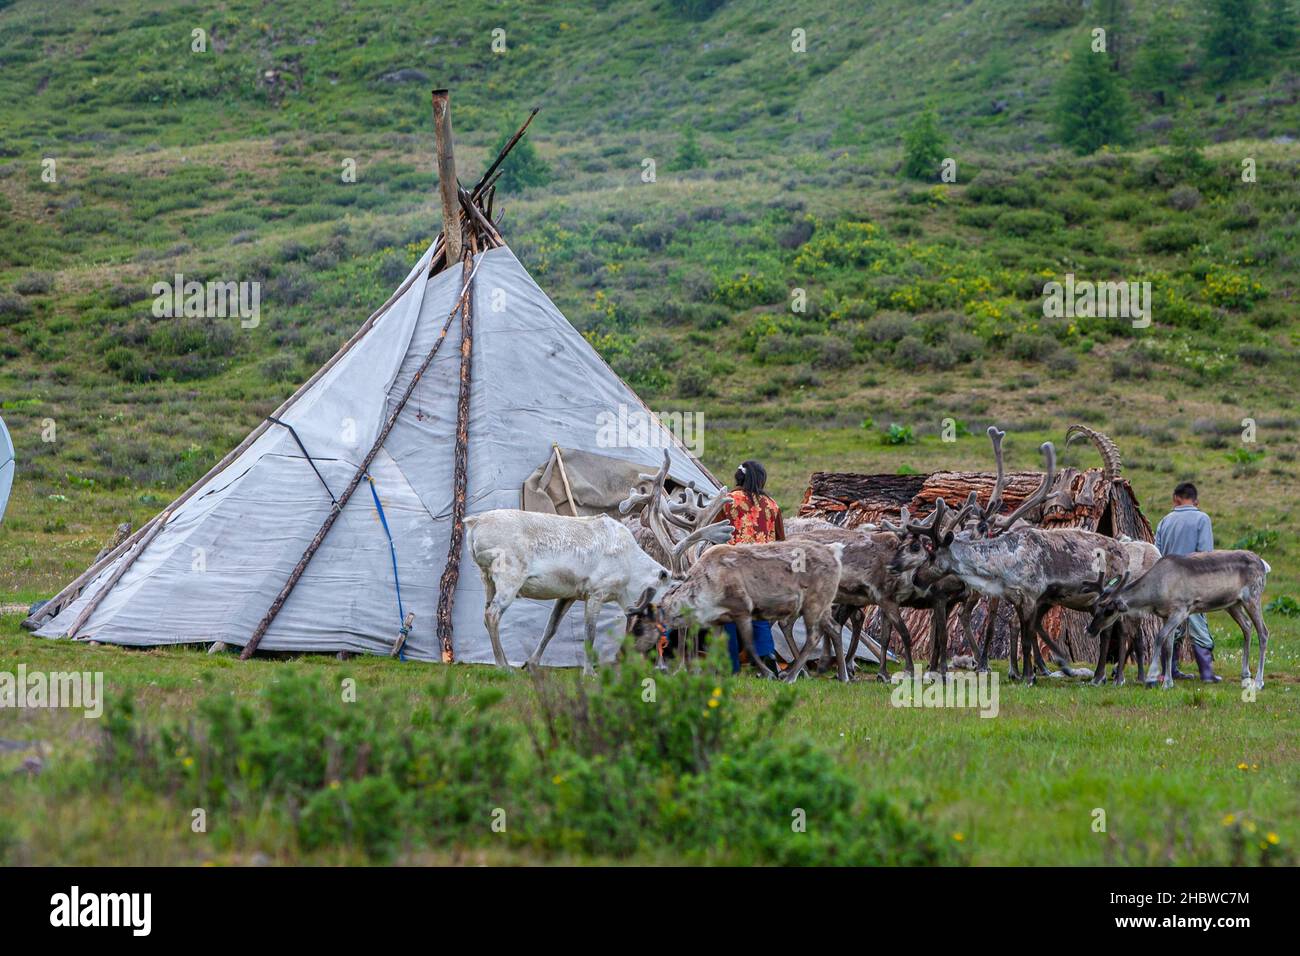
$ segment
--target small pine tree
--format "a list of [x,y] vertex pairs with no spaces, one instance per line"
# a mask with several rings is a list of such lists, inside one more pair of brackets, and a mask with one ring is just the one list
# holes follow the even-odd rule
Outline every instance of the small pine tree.
[[1167,104],[1178,90],[1183,80],[1180,58],[1180,49],[1177,34],[1168,20],[1158,20],[1141,45],[1133,71],[1134,87],[1151,96],[1161,105]]
[[1090,40],[1086,39],[1074,50],[1059,86],[1056,125],[1061,142],[1081,154],[1092,153],[1104,145],[1120,145],[1128,142],[1131,135],[1131,108],[1122,80],[1111,68],[1107,53],[1092,53]]
[[944,142],[938,126],[937,116],[932,109],[927,109],[918,115],[911,126],[904,135],[904,146],[905,154],[903,172],[910,178],[925,180],[933,180],[937,178],[944,155]]
[[1265,30],[1270,43],[1276,50],[1289,50],[1295,45],[1298,31],[1297,24],[1297,16],[1291,0],[1271,0]]
[[1190,184],[1201,184],[1213,171],[1213,164],[1204,154],[1205,139],[1192,118],[1192,114],[1184,102],[1180,104],[1174,126],[1169,135],[1169,146],[1162,160],[1163,167],[1181,181]]
[[668,167],[672,171],[681,171],[706,168],[708,164],[707,156],[699,145],[693,128],[687,128],[676,155]]
[[[544,185],[550,181],[551,171],[548,165],[538,154],[535,147],[525,136],[513,148],[502,164],[500,178],[497,182],[503,191],[516,192],[530,187]],[[504,126],[495,147],[489,155],[495,158],[517,130]]]
[[1217,83],[1225,83],[1245,75],[1253,68],[1253,60],[1260,46],[1259,28],[1256,18],[1255,0],[1207,0],[1206,12],[1207,18],[1206,30],[1202,38],[1202,45],[1211,76]]

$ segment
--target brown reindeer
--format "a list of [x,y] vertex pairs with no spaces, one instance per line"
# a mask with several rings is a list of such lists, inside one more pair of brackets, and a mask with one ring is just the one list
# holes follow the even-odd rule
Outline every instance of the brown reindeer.
[[[830,611],[839,582],[844,544],[800,540],[741,545],[719,545],[708,549],[691,568],[685,579],[669,587],[657,605],[646,599],[628,610],[628,628],[635,636],[635,648],[642,653],[652,649],[660,633],[656,625],[695,632],[728,623],[735,624],[742,645],[763,676],[775,676],[754,653],[752,621],[756,619],[787,623],[787,630],[796,619],[802,619],[809,638],[805,647],[811,647],[817,634],[826,635],[835,649],[838,677],[845,682],[848,678],[839,631],[831,626]],[[684,665],[686,647],[694,643],[689,633],[682,643]],[[798,678],[798,669],[791,668],[785,679],[792,681]]]
[[1164,556],[1130,585],[1127,573],[1100,591],[1089,630],[1094,635],[1125,617],[1145,613],[1155,614],[1165,621],[1156,639],[1151,669],[1145,677],[1149,687],[1158,682],[1166,689],[1173,686],[1172,664],[1174,635],[1191,614],[1225,609],[1243,632],[1242,683],[1252,682],[1249,664],[1250,639],[1252,623],[1259,642],[1259,658],[1253,686],[1262,690],[1268,633],[1261,611],[1262,597],[1270,565],[1251,551],[1231,550]]

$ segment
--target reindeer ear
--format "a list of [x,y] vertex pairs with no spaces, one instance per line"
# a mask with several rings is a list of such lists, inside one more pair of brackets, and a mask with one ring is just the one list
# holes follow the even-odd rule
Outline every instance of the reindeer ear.
[[945,534],[942,542],[945,547],[951,544],[954,539],[954,532],[950,530]]

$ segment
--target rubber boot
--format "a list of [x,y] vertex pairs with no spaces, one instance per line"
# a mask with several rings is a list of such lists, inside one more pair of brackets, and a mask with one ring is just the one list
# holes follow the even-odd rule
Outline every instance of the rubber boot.
[[[1195,679],[1195,675],[1189,674],[1181,671],[1178,666],[1180,654],[1180,646],[1183,639],[1181,636],[1175,639],[1173,651],[1172,674],[1174,680],[1188,680]],[[1197,648],[1193,641],[1193,649]]]
[[1213,673],[1211,649],[1202,647],[1194,643],[1192,644],[1193,652],[1199,667],[1200,679],[1205,682],[1214,683],[1221,682],[1222,678]]

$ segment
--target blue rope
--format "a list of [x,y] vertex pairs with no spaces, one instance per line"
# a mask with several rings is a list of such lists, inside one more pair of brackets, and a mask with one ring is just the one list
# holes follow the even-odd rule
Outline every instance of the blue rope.
[[[393,570],[399,618],[399,628],[405,634],[405,614],[400,592],[400,584],[395,546],[387,520],[378,495],[373,477],[367,473],[366,477],[369,484],[376,509],[389,544]],[[405,661],[404,648],[399,651],[399,660]]]

